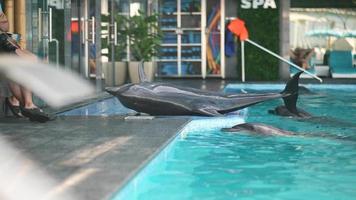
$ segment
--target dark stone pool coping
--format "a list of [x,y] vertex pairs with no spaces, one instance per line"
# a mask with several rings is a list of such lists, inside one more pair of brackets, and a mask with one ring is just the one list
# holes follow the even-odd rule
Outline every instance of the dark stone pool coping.
[[[123,116],[97,117],[92,116],[88,117],[81,117],[61,116],[55,120],[43,124],[30,122],[25,119],[7,118],[0,120],[0,138],[8,141],[29,158],[37,163],[39,168],[43,169],[52,177],[57,181],[57,186],[63,186],[74,177],[84,171],[90,171],[91,173],[78,182],[69,186],[62,188],[62,193],[67,193],[74,194],[75,199],[84,200],[110,199],[117,191],[171,141],[177,134],[190,120],[189,118],[175,117],[155,118],[151,120],[137,119],[125,120]],[[25,173],[31,173],[30,170]]]

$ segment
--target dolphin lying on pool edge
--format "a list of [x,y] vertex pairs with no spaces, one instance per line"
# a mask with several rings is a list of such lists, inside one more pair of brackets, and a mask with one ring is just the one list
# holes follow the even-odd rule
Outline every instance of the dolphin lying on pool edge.
[[235,132],[246,131],[250,133],[260,134],[265,135],[270,135],[287,136],[291,136],[295,135],[295,133],[290,131],[280,129],[266,124],[260,123],[243,123],[234,126],[230,128],[222,128],[221,131],[226,132]]
[[207,116],[218,116],[269,100],[279,98],[283,98],[288,109],[294,109],[298,92],[298,87],[299,77],[302,72],[296,73],[288,82],[284,90],[280,93],[250,94],[245,94],[229,95],[186,87],[175,86],[171,84],[163,83],[148,83],[143,70],[143,64],[141,61],[139,68],[139,72],[140,84],[126,84],[120,87],[111,87],[104,89],[109,93],[117,97],[120,102],[126,107],[141,113],[146,113],[152,115],[184,115]]

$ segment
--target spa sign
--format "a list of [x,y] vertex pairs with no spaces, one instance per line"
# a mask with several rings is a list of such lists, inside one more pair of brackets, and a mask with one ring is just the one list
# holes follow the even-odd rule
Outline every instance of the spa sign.
[[276,0],[241,0],[241,8],[244,9],[256,9],[260,8],[267,9],[276,9],[277,7],[275,1]]

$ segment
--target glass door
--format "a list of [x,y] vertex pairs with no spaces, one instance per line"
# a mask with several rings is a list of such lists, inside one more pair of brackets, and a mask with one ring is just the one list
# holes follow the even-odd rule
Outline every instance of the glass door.
[[27,12],[33,15],[27,19],[29,37],[30,41],[28,46],[30,50],[38,55],[41,59],[59,66],[63,66],[77,72],[86,78],[94,80],[98,90],[101,90],[101,67],[100,52],[96,50],[101,45],[100,38],[100,16],[101,0],[67,0],[63,1],[45,0],[32,0],[26,4],[27,6]]
[[82,60],[80,68],[81,68],[81,73],[85,76],[97,81],[101,80],[102,74],[101,67],[100,52],[101,46],[101,25],[100,27],[101,21],[101,0],[84,0],[80,8],[80,14],[81,20],[80,18],[81,26],[80,25],[81,33],[81,58]]
[[101,12],[102,20],[101,24],[102,30],[102,65],[105,81],[105,86],[115,86],[124,84],[126,80],[127,62],[129,59],[129,48],[127,44],[128,42],[126,37],[122,32],[123,27],[124,29],[125,23],[124,18],[127,18],[129,16],[129,12],[130,0],[108,0],[106,1],[102,1],[102,7]]
[[100,13],[101,5],[101,0],[72,0],[71,3],[70,35],[71,41],[70,51],[71,53],[71,65],[73,70],[77,71],[84,77],[89,79],[94,82],[96,86],[98,91],[102,91],[102,81],[101,58],[100,53],[97,49],[101,50],[101,29],[100,25],[101,17]]
[[33,52],[38,55],[39,58],[47,62],[52,63],[58,66],[60,65],[64,65],[64,42],[65,44],[64,31],[65,27],[64,22],[64,3],[57,3],[57,1],[37,0],[32,0],[31,3],[26,3],[27,12],[32,14],[32,18],[27,18],[27,22],[31,28],[27,38],[33,39],[28,42],[28,48]]

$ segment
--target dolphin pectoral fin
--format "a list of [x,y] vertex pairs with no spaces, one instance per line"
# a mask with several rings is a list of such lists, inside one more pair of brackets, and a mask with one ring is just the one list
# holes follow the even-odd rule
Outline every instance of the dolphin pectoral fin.
[[204,108],[202,109],[198,109],[196,112],[202,115],[209,116],[224,116],[220,113],[216,111],[218,110]]

